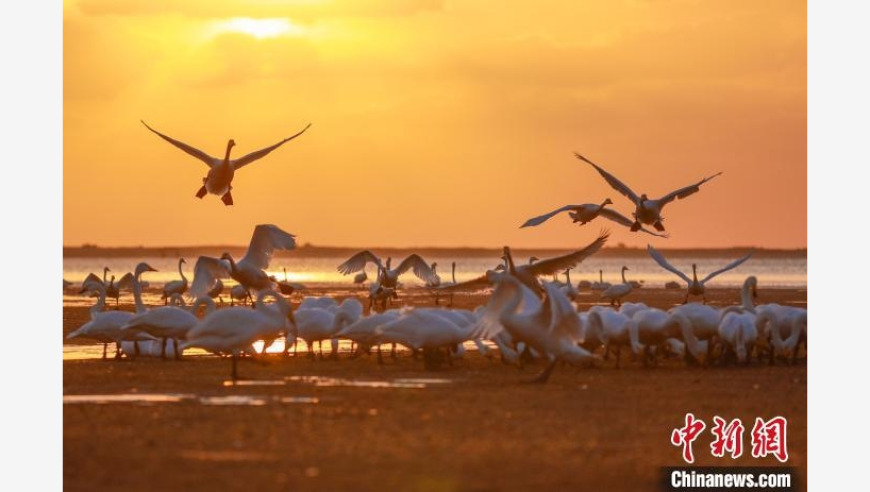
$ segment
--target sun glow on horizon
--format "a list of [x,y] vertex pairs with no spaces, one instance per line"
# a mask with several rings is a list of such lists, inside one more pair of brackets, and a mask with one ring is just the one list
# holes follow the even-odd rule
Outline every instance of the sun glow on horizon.
[[258,39],[262,39],[283,36],[304,36],[308,31],[303,27],[293,23],[289,19],[283,18],[267,18],[257,19],[245,17],[236,17],[225,21],[218,22],[214,29],[215,34],[230,32],[246,34]]

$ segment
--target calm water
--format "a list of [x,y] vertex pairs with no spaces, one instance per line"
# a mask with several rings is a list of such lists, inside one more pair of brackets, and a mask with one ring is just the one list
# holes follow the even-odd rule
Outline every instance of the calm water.
[[[805,258],[752,258],[741,266],[717,277],[712,285],[724,287],[739,287],[748,275],[755,275],[763,287],[807,287],[807,262]],[[661,268],[652,259],[644,257],[610,257],[597,259],[593,257],[571,271],[571,280],[575,284],[581,280],[597,281],[599,269],[604,271],[604,280],[613,283],[620,281],[620,270],[623,264],[629,267],[627,279],[640,281],[650,286],[661,287],[667,281],[680,279]],[[64,258],[63,279],[79,283],[91,272],[102,275],[103,266],[108,266],[118,280],[125,272],[131,271],[139,261],[145,261],[160,271],[146,274],[142,277],[154,286],[180,278],[177,269],[177,260],[163,257],[146,257],[141,259],[123,258]],[[348,258],[342,257],[295,257],[275,259],[269,271],[280,279],[285,278],[282,269],[286,267],[289,280],[311,285],[352,286],[353,275],[344,276],[336,271],[336,267]],[[456,280],[460,282],[477,277],[500,262],[500,258],[427,257],[428,262],[438,262],[438,272],[443,281],[450,281],[451,262],[456,261]],[[701,279],[710,272],[720,268],[736,258],[702,258],[680,257],[672,260],[673,265],[691,275],[691,263],[697,263]],[[189,258],[184,268],[185,275],[192,281],[195,258]],[[420,281],[410,273],[401,278],[406,285],[421,285]],[[375,268],[369,264],[367,271],[370,279],[375,278]],[[225,285],[232,285],[232,281],[225,281]],[[559,279],[564,281],[564,275]]]

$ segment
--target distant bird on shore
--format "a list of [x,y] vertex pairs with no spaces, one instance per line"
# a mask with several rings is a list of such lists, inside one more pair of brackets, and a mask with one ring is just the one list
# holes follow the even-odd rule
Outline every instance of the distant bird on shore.
[[661,267],[675,274],[687,283],[687,288],[686,297],[684,303],[687,303],[690,295],[697,296],[702,296],[703,302],[706,303],[705,290],[706,281],[707,282],[720,274],[735,268],[749,259],[752,255],[752,253],[736,260],[722,268],[711,273],[703,279],[699,281],[697,275],[697,264],[692,264],[693,277],[691,279],[685,274],[671,265],[661,254],[650,245],[648,245],[648,253]]
[[[244,256],[237,262],[229,253],[225,253],[219,258],[200,256],[194,268],[194,279],[190,288],[190,295],[196,298],[204,296],[213,288],[217,279],[230,277],[235,280],[246,290],[260,291],[268,289],[274,289],[277,283],[264,271],[268,266],[275,250],[291,250],[296,247],[295,236],[284,231],[275,225],[267,224],[260,224],[255,227],[249,246]],[[235,294],[236,290],[234,286],[231,295],[232,299],[238,299]]]
[[622,303],[621,299],[631,293],[633,286],[625,277],[625,271],[629,270],[628,266],[623,266],[621,270],[622,283],[613,285],[604,290],[600,296],[602,300],[610,300],[612,305],[616,304],[621,306]]
[[[522,228],[540,225],[556,215],[563,212],[568,212],[574,223],[578,223],[582,226],[600,216],[625,226],[632,227],[633,221],[614,210],[605,208],[605,206],[613,203],[608,197],[603,203],[597,204],[567,205],[543,215],[529,219],[520,227]],[[659,237],[668,238],[668,234],[661,234],[653,232],[640,226],[640,231]]]
[[599,282],[592,282],[590,286],[591,290],[598,290],[602,291],[608,289],[612,285],[608,282],[603,282],[603,270],[599,270]]
[[299,132],[273,145],[248,154],[236,159],[230,159],[230,154],[235,142],[232,138],[228,141],[225,156],[221,158],[215,158],[196,148],[158,132],[142,121],[143,125],[158,136],[190,155],[204,162],[209,168],[208,174],[203,180],[203,184],[196,194],[197,198],[202,198],[208,193],[220,196],[224,204],[228,206],[233,204],[231,192],[234,173],[245,166],[265,156],[285,143],[301,135],[310,127],[310,123]]
[[676,190],[658,199],[650,199],[645,193],[639,196],[626,185],[609,173],[585,157],[575,152],[576,157],[594,167],[613,189],[630,199],[636,208],[634,213],[635,221],[629,226],[632,231],[640,230],[643,224],[652,225],[657,231],[664,231],[662,212],[664,206],[676,199],[683,199],[699,191],[701,185],[722,174],[721,172],[705,178],[694,184]]

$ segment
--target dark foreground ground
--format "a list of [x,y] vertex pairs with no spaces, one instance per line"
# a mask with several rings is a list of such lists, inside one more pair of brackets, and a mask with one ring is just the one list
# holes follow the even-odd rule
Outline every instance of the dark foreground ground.
[[[660,467],[681,465],[680,449],[670,444],[670,434],[690,411],[708,424],[694,446],[697,465],[780,465],[774,458],[755,459],[750,456],[750,430],[756,418],[787,417],[789,465],[797,467],[803,489],[806,476],[806,434],[807,370],[805,360],[793,366],[753,363],[748,367],[688,368],[673,359],[650,369],[629,361],[617,370],[610,361],[589,369],[558,368],[546,386],[525,384],[542,366],[519,370],[470,351],[463,360],[436,372],[423,372],[422,363],[405,353],[379,367],[373,356],[335,361],[268,356],[265,363],[242,361],[239,369],[249,384],[226,386],[230,361],[208,356],[187,358],[182,362],[74,360],[64,361],[64,486],[66,490],[259,490],[389,490],[434,491],[473,490],[655,490]],[[712,417],[741,418],[746,428],[743,456],[735,461],[710,456]],[[185,395],[177,402],[74,403],[74,395],[153,395]],[[806,290],[761,290],[759,302],[806,303]],[[664,308],[683,299],[675,292],[649,290],[632,296]],[[319,387],[304,376],[398,384],[411,387],[344,386],[323,378]],[[64,333],[74,329],[88,316],[84,307],[64,308]],[[739,303],[737,290],[713,291],[713,302]],[[482,296],[457,297],[457,307],[470,307],[484,301]],[[410,299],[415,305],[429,302],[428,296]]]

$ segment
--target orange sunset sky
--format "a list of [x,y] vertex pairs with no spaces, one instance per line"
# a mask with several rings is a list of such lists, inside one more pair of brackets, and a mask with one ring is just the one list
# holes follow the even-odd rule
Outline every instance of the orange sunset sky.
[[[775,248],[806,248],[807,234],[807,51],[806,4],[799,1],[517,1],[499,9],[493,1],[381,0],[82,0],[63,2],[64,245],[95,243],[103,246],[245,244],[257,223],[274,223],[312,244],[370,246],[484,246],[575,247],[589,243],[602,225],[613,230],[611,244],[666,247],[761,246]],[[536,228],[518,229],[526,219],[570,203],[600,202],[609,196],[625,216],[632,211],[629,201],[609,188],[591,167],[572,157],[573,150],[585,154],[639,192],[659,196],[718,171],[725,171],[697,194],[664,208],[669,240],[638,234],[603,219],[579,228],[564,214]],[[144,129],[141,118],[162,132],[221,157],[229,138],[236,139],[235,157],[277,142],[311,122],[308,132],[235,175],[232,207],[225,207],[216,196],[194,197],[208,168]]]

